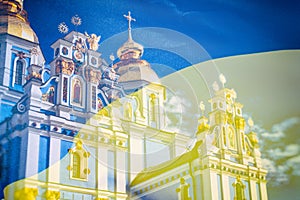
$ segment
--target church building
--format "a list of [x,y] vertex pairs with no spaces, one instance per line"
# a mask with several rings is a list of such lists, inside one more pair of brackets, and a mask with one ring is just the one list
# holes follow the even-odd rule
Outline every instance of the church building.
[[[242,115],[242,104],[236,102],[235,90],[224,87],[215,90],[215,94],[210,101],[212,109],[208,118],[200,116],[196,143],[192,149],[186,152],[186,145],[192,137],[168,130],[166,123],[166,111],[164,107],[166,100],[166,88],[160,83],[160,79],[147,61],[142,59],[144,47],[133,40],[131,32],[131,23],[133,19],[130,12],[124,16],[128,22],[128,40],[116,51],[118,58],[116,63],[110,65],[102,57],[98,49],[99,35],[72,31],[52,44],[53,60],[47,65],[40,47],[38,37],[29,25],[26,12],[23,8],[23,0],[0,0],[0,183],[1,197],[5,199],[28,200],[41,199],[62,200],[115,200],[138,199],[166,199],[195,200],[202,199],[267,200],[266,170],[262,167],[257,137],[254,132],[245,133],[245,120]],[[152,148],[165,149],[153,158]],[[81,19],[75,15],[71,23],[79,23]]]

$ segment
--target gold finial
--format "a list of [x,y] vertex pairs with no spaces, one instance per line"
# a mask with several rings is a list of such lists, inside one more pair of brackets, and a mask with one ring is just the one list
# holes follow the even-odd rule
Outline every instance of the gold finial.
[[219,77],[219,79],[223,86],[223,88],[226,82],[226,79],[224,75],[222,74],[220,74]]
[[219,86],[217,82],[215,80],[212,86],[215,92],[217,92],[219,90]]
[[250,127],[251,130],[254,125],[254,123],[251,117],[248,119],[248,124]]
[[156,96],[153,92],[151,95],[150,93],[150,96],[151,100],[155,100]]
[[131,13],[132,12],[128,11],[128,15],[124,15],[126,14],[122,15],[128,20],[128,36],[129,38],[127,39],[132,40],[131,29],[131,21],[136,21],[133,17],[132,19]]
[[201,111],[202,115],[204,115],[205,107],[204,103],[203,102],[202,100],[199,105],[199,107]]
[[81,148],[82,150],[82,145],[83,145],[81,140],[78,140],[76,143],[76,149],[80,150]]

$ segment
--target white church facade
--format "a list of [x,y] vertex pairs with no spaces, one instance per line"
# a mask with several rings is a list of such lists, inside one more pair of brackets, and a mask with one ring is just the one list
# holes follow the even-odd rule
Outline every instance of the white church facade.
[[[243,199],[263,200],[267,199],[266,170],[262,168],[257,138],[254,132],[245,133],[245,121],[242,115],[242,104],[235,102],[236,96],[235,91],[225,88],[215,91],[215,96],[210,100],[212,108],[208,119],[204,116],[200,117],[196,143],[193,149],[185,153],[186,145],[191,138],[183,134],[170,131],[166,128],[164,104],[166,100],[166,90],[148,62],[141,58],[144,50],[143,46],[134,41],[131,34],[131,17],[130,12],[125,16],[129,22],[128,39],[117,51],[118,61],[112,65],[108,64],[97,50],[99,38],[94,34],[89,35],[73,31],[53,43],[53,59],[47,66],[40,48],[38,38],[29,25],[22,0],[0,1],[0,162],[0,181],[4,199],[53,199],[115,200],[136,199]],[[153,146],[165,149],[155,161],[148,156]]]

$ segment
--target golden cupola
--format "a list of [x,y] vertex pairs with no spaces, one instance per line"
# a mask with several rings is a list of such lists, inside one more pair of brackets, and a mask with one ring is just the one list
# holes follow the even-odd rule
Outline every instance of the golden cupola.
[[132,39],[131,28],[131,21],[135,21],[135,19],[131,17],[131,13],[129,11],[128,14],[123,16],[128,20],[128,40],[118,49],[117,54],[120,60],[119,62],[115,63],[113,67],[120,76],[119,81],[122,85],[124,89],[128,91],[131,90],[131,91],[144,86],[150,83],[160,83],[159,79],[157,75],[153,70],[150,65],[146,60],[142,60],[140,59],[143,54],[144,49],[142,45],[136,42]]
[[38,39],[35,33],[30,26],[27,17],[27,13],[23,8],[23,0],[0,0],[0,34],[7,34],[21,38],[27,40],[31,42],[38,43]]
[[125,60],[133,58],[134,59],[139,59],[142,55],[144,50],[143,46],[136,42],[132,39],[131,26],[131,21],[135,21],[135,19],[131,17],[131,13],[129,11],[128,14],[123,16],[128,20],[128,40],[118,49],[117,54],[120,59],[121,60]]

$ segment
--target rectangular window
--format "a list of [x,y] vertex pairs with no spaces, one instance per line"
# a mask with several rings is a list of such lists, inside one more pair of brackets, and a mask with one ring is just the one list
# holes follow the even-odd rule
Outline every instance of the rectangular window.
[[96,109],[96,87],[94,86],[92,86],[92,109]]
[[108,161],[108,190],[114,192],[115,190],[116,181],[115,178],[116,178],[115,175],[115,155],[113,151],[108,151],[108,159],[107,157]]
[[22,85],[23,73],[24,64],[21,60],[17,60],[16,65],[15,80],[15,84],[20,85]]
[[67,103],[68,93],[68,78],[64,77],[63,80],[63,100],[66,104]]

